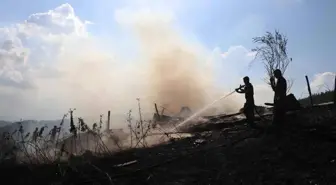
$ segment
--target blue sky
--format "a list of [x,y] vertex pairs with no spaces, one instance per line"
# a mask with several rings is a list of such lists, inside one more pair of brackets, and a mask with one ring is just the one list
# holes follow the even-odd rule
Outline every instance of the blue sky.
[[[69,3],[75,11],[76,16],[83,20],[87,20],[93,23],[86,28],[89,34],[102,40],[112,42],[119,37],[123,37],[123,41],[131,38],[123,36],[125,29],[115,19],[116,11],[128,7],[136,9],[141,8],[150,8],[162,12],[172,13],[174,17],[174,24],[188,39],[195,40],[210,52],[216,51],[222,54],[228,52],[231,48],[245,49],[223,60],[223,62],[230,62],[230,64],[218,69],[216,83],[229,84],[231,90],[235,84],[240,83],[239,77],[249,75],[254,83],[261,84],[264,72],[260,63],[256,63],[249,69],[238,60],[243,60],[247,52],[256,45],[252,43],[252,37],[259,36],[266,32],[278,29],[288,37],[288,52],[293,61],[285,75],[295,80],[292,91],[299,98],[305,90],[305,82],[304,75],[308,75],[314,85],[318,86],[323,82],[331,86],[331,75],[336,69],[336,58],[334,53],[336,40],[334,33],[336,33],[336,1],[330,0],[319,1],[315,0],[227,0],[215,0],[211,1],[191,0],[180,1],[176,0],[169,1],[133,0],[119,1],[97,0],[93,1],[81,0],[64,1],[60,0],[47,1],[37,0],[33,1],[17,0],[2,0],[0,8],[0,28],[23,22],[31,15],[40,12],[51,10],[65,3]],[[124,50],[132,47],[125,44],[119,43],[119,50]]]
[[[231,46],[242,45],[247,48],[255,46],[251,41],[252,37],[260,35],[267,31],[275,29],[279,29],[288,36],[289,40],[288,48],[291,56],[294,61],[289,75],[295,75],[297,79],[301,75],[296,75],[298,70],[310,76],[320,72],[324,72],[330,70],[336,60],[334,52],[336,25],[335,14],[336,2],[332,0],[319,1],[311,0],[267,0],[247,1],[227,0],[203,1],[197,0],[194,2],[187,0],[183,8],[177,15],[180,25],[183,25],[183,29],[192,31],[207,47],[211,48],[220,47],[223,51]],[[106,33],[114,29],[116,25],[112,18],[115,10],[123,6],[122,1],[109,1],[103,0],[91,1],[83,0],[63,1],[59,0],[51,1],[43,1],[37,0],[33,2],[21,0],[2,0],[0,9],[1,15],[0,22],[3,24],[16,22],[24,20],[31,14],[52,9],[64,3],[70,3],[75,10],[77,15],[83,19],[92,21],[97,24],[89,28],[93,34]]]

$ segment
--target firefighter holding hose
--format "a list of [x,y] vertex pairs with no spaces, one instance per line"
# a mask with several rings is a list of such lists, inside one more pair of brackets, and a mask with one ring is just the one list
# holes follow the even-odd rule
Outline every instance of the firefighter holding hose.
[[234,90],[238,93],[244,93],[246,101],[243,108],[243,112],[246,117],[248,124],[253,128],[255,128],[254,117],[255,119],[254,111],[255,107],[254,98],[254,91],[253,86],[250,82],[250,80],[248,76],[243,77],[244,85],[240,85],[240,87]]

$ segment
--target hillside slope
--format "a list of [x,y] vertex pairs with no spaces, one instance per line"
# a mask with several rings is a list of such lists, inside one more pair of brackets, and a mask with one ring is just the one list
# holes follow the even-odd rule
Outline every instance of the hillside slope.
[[[334,91],[327,91],[323,92],[315,94],[312,95],[313,102],[314,104],[318,104],[330,102],[334,101]],[[306,97],[301,99],[298,101],[302,104],[301,105],[305,106],[309,106],[310,104],[310,98],[308,97]]]

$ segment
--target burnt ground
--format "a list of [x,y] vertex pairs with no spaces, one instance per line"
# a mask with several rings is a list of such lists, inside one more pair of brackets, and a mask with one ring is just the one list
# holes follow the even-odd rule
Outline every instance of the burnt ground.
[[[333,132],[336,121],[335,117],[328,117],[314,119],[313,123],[304,116],[295,114],[289,117],[285,125],[280,128],[267,126],[268,120],[259,120],[260,129],[251,129],[242,122],[235,124],[216,123],[199,126],[195,129],[199,132],[209,130],[202,134],[198,134],[193,137],[173,141],[168,144],[150,148],[136,149],[121,152],[114,155],[85,162],[81,159],[72,161],[71,164],[59,164],[38,166],[18,165],[4,165],[0,167],[1,181],[13,184],[159,184],[252,184],[336,184],[336,138]],[[136,162],[122,167],[114,167],[114,165],[136,160]],[[309,117],[314,117],[312,113],[308,113]]]

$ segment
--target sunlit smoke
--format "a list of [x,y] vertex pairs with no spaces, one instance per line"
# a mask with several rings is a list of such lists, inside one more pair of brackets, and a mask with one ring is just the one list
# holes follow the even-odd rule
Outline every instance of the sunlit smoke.
[[[124,40],[110,38],[111,43],[102,42],[103,38],[96,37],[86,34],[80,36],[70,35],[59,36],[49,35],[44,38],[50,43],[46,47],[57,53],[53,58],[43,58],[43,60],[49,61],[40,66],[29,69],[29,75],[34,81],[34,89],[24,92],[30,96],[24,99],[24,106],[20,106],[23,119],[52,119],[59,118],[71,108],[76,108],[75,115],[84,118],[89,125],[98,120],[100,114],[105,114],[111,109],[111,127],[126,127],[126,114],[130,108],[134,117],[138,117],[138,107],[136,99],[140,97],[141,111],[145,119],[151,119],[154,112],[154,103],[166,108],[166,114],[175,114],[179,112],[182,106],[187,106],[193,111],[199,110],[227,92],[226,88],[218,88],[224,84],[215,83],[213,66],[209,60],[210,52],[199,42],[184,36],[190,34],[182,32],[172,17],[149,11],[145,13],[138,11],[123,11],[116,14],[116,19],[125,39],[125,43],[117,43]],[[225,101],[204,112],[204,114],[215,114],[234,111],[239,109],[241,105],[232,98]],[[127,49],[116,49],[121,45],[130,47],[132,52]],[[29,27],[29,32],[37,31]],[[21,107],[29,107],[26,111]],[[132,53],[132,57],[128,56]]]
[[[225,91],[221,92],[215,90],[217,85],[213,81],[213,71],[207,60],[205,49],[198,43],[184,39],[182,34],[175,29],[172,22],[166,20],[156,19],[152,20],[149,16],[145,16],[141,19],[137,18],[127,22],[120,22],[121,26],[126,26],[131,32],[130,38],[134,38],[133,44],[138,43],[138,54],[135,58],[136,60],[128,62],[118,53],[107,54],[106,49],[102,49],[96,41],[88,39],[73,41],[72,43],[82,43],[81,50],[79,50],[73,45],[67,45],[58,59],[58,69],[62,72],[62,76],[53,81],[48,79],[47,83],[57,88],[58,96],[64,97],[67,101],[62,103],[62,107],[76,107],[78,114],[88,117],[96,116],[109,110],[116,114],[125,114],[129,109],[133,109],[133,114],[138,115],[136,98],[140,98],[142,112],[146,115],[150,116],[154,111],[154,103],[165,106],[170,113],[178,113],[182,106],[188,106],[194,111],[199,109],[210,103],[217,94],[223,95]],[[230,103],[225,107],[216,107],[207,111],[207,113],[213,113],[224,112],[237,105]],[[50,89],[45,89],[45,94],[53,94]],[[119,124],[119,122],[115,123],[112,116],[112,125]],[[113,58],[109,56],[115,55],[119,57]]]
[[168,25],[161,22],[148,22],[140,24],[136,24],[135,28],[137,35],[140,39],[140,47],[144,58],[148,61],[147,66],[149,88],[148,94],[151,95],[151,99],[162,105],[166,105],[169,110],[176,113],[180,110],[182,106],[187,106],[193,109],[199,108],[205,104],[207,100],[207,92],[211,92],[213,87],[210,84],[213,75],[209,72],[205,63],[204,57],[197,53],[196,47],[194,47],[189,43],[188,43],[173,29]]

